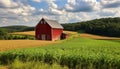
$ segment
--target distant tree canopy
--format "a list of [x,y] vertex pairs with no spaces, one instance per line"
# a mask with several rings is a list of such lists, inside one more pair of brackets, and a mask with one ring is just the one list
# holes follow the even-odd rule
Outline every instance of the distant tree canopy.
[[20,39],[34,39],[34,37],[33,36],[25,35],[19,35],[7,34],[10,33],[14,32],[27,31],[33,31],[34,29],[34,27],[22,26],[8,26],[4,27],[0,27],[0,40],[7,40]]
[[7,32],[11,33],[12,32],[16,32],[29,31],[34,31],[34,27],[22,26],[7,26],[5,27],[1,27],[0,29],[6,29],[7,31]]
[[5,29],[0,29],[0,39],[7,39],[8,35],[7,30]]
[[91,21],[81,22],[74,23],[62,24],[65,30],[76,31],[81,31],[81,30],[86,32],[87,33],[95,34],[109,36],[120,37],[120,18],[118,17],[114,18],[104,18],[92,20]]

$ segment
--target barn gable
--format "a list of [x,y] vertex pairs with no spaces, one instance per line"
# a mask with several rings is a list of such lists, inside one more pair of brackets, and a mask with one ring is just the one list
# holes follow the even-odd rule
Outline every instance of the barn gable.
[[39,25],[40,22],[41,24],[42,19],[43,20],[52,28],[54,28],[63,29],[63,28],[58,22],[54,20],[50,20],[42,18],[40,21],[37,26]]

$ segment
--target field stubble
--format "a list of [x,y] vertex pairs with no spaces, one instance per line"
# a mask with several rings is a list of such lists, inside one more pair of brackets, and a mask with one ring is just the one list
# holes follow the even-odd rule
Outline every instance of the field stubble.
[[51,44],[59,43],[60,42],[48,41],[34,40],[0,40],[0,51],[3,51],[13,49],[23,48],[36,47],[43,46]]

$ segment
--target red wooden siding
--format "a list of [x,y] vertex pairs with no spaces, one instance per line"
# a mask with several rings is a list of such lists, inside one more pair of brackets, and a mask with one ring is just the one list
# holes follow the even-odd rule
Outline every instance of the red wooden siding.
[[41,23],[43,24],[39,23],[36,27],[35,31],[36,30],[35,34],[37,35],[35,37],[37,38],[35,39],[42,40],[42,35],[45,35],[45,40],[51,40],[51,28],[46,22],[45,24]]
[[60,40],[63,30],[61,29],[54,29],[56,28],[52,29],[52,36],[53,40]]

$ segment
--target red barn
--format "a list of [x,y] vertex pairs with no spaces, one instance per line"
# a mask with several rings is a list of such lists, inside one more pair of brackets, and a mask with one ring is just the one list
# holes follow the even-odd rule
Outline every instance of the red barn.
[[60,40],[63,32],[63,28],[57,21],[53,20],[49,20],[42,18],[36,26],[35,31],[35,38],[38,40],[52,40],[52,41],[56,40]]

